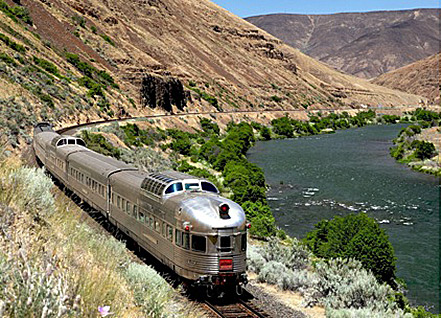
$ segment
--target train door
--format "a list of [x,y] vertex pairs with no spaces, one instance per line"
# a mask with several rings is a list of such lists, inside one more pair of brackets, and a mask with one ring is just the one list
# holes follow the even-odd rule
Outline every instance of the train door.
[[112,192],[112,189],[108,178],[107,190],[106,203],[106,218],[109,219],[110,209],[112,195],[111,190]]

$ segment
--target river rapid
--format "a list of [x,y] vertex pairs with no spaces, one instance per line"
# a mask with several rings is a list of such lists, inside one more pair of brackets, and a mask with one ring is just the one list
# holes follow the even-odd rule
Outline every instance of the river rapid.
[[270,187],[267,197],[278,226],[285,230],[289,235],[302,238],[322,219],[330,219],[335,215],[363,212],[376,219],[382,228],[386,230],[393,245],[397,259],[397,275],[406,281],[409,291],[407,295],[413,305],[427,305],[434,313],[440,313],[440,283],[441,271],[440,244],[441,224],[440,207],[441,197],[440,178],[412,171],[405,165],[397,163],[389,154],[389,149],[403,125],[390,125],[386,126],[369,126],[362,128],[338,131],[334,134],[261,142],[257,142],[247,155],[249,160],[261,167],[264,171],[267,183]]

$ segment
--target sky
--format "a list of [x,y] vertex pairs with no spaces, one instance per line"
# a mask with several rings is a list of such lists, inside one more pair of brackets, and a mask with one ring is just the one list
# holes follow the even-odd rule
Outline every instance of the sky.
[[357,1],[347,0],[255,0],[211,0],[215,3],[241,17],[247,17],[255,15],[274,13],[288,13],[311,14],[322,14],[344,12],[361,12],[383,10],[396,10],[420,8],[441,8],[441,0],[361,0]]

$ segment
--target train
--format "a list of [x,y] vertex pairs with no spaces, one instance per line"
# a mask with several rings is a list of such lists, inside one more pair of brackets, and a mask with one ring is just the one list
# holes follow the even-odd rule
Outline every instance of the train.
[[67,135],[61,135],[54,131],[50,123],[37,123],[34,129],[33,147],[38,163],[44,166],[48,172],[83,201],[99,212],[111,223],[131,238],[142,248],[178,275],[186,285],[204,289],[208,296],[220,296],[233,292],[241,294],[248,281],[246,271],[247,231],[250,226],[240,205],[222,196],[216,186],[208,180],[175,171],[167,171],[148,173],[114,158],[103,155],[89,149],[81,138]]

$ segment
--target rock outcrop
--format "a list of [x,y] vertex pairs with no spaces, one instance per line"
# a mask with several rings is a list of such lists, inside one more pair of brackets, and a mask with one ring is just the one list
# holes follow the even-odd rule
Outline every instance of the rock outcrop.
[[159,107],[171,113],[173,104],[180,110],[183,110],[186,105],[189,95],[184,89],[182,82],[178,79],[171,77],[163,77],[151,74],[148,74],[143,77],[140,90],[141,104],[145,107],[155,108]]

